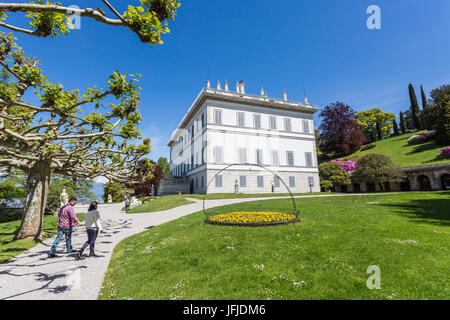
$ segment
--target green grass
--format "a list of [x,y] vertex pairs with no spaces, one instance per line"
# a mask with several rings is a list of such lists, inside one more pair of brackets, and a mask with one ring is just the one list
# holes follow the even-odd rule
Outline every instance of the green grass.
[[[0,223],[0,263],[3,263],[20,254],[25,251],[26,251],[40,243],[33,239],[13,240],[16,232],[20,226],[21,222],[19,219],[14,221]],[[52,216],[45,216],[43,229],[45,233],[44,238],[45,239],[53,235],[57,234],[58,217]],[[77,216],[80,221],[84,221],[85,213],[78,213]]]
[[186,199],[182,196],[175,195],[173,196],[167,196],[161,197],[150,202],[145,203],[137,207],[133,208],[129,210],[129,214],[142,213],[155,212],[168,210],[176,207],[188,204],[193,203],[193,202]]
[[[256,194],[248,194],[240,193],[236,195],[235,193],[217,193],[213,194],[210,194],[206,195],[206,200],[229,199],[248,198],[252,198],[275,197],[281,197],[290,196],[290,194],[288,193],[278,193]],[[194,194],[189,194],[187,195],[182,195],[183,197],[188,198],[192,198],[202,200],[204,199],[204,195]],[[295,193],[294,196],[312,195],[316,195],[323,194],[325,193]]]
[[[99,299],[314,299],[448,299],[450,295],[450,228],[450,192],[382,194],[375,196],[364,196],[298,199],[297,203],[301,211],[302,222],[292,225],[256,228],[223,227],[204,224],[202,212],[196,213],[170,222],[124,240],[115,248]],[[290,201],[285,199],[253,202],[229,206],[245,210],[272,209],[290,209]],[[367,267],[377,264],[381,270],[381,290],[369,290],[365,284],[368,278]]]
[[407,134],[390,138],[375,142],[376,148],[364,151],[359,151],[345,158],[347,159],[356,156],[361,156],[369,154],[381,154],[389,157],[397,167],[402,168],[427,165],[445,163],[450,162],[448,158],[443,157],[440,153],[441,148],[442,150],[446,146],[439,146],[433,141],[412,145],[408,144],[408,140],[411,136],[420,134],[427,131],[419,131],[421,132]]

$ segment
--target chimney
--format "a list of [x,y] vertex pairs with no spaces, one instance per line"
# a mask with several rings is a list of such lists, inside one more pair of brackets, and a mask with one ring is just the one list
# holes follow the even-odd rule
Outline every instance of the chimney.
[[239,83],[236,83],[236,93],[240,93],[240,87]]
[[217,81],[217,90],[221,90],[221,85],[220,81]]
[[261,88],[260,91],[261,96],[264,96],[264,92],[265,93],[263,88]]
[[244,94],[245,94],[245,82],[241,80],[239,85],[241,89],[240,90],[241,93]]
[[285,89],[283,91],[283,98],[286,102],[287,100],[287,93]]
[[304,99],[305,104],[310,104],[308,103],[308,99],[306,96]]
[[207,80],[207,89],[210,89],[210,80]]
[[224,86],[225,91],[229,91],[228,83],[229,82],[225,81]]

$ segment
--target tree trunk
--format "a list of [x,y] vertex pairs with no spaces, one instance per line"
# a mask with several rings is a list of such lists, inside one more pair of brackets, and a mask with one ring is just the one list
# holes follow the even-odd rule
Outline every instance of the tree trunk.
[[28,172],[27,187],[28,194],[24,205],[24,209],[21,226],[15,238],[16,239],[33,238],[38,241],[42,240],[43,234],[43,222],[47,199],[49,185],[51,174],[50,163],[46,162],[39,162]]

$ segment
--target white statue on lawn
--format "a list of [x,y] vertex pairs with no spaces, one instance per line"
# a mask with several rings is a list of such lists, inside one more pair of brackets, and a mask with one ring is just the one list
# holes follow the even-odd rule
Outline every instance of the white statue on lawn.
[[111,194],[108,194],[108,203],[112,203],[112,198]]
[[66,189],[63,189],[63,190],[60,196],[61,206],[61,207],[65,206],[68,202],[69,198],[68,194],[66,193]]
[[142,203],[141,201],[137,200],[137,199],[134,195],[131,199],[131,205],[136,206],[141,205]]

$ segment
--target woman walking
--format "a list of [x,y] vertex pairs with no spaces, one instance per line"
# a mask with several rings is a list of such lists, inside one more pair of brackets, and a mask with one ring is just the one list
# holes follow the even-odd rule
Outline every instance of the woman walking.
[[101,225],[99,212],[98,210],[98,203],[99,202],[95,201],[90,204],[90,206],[85,218],[85,223],[88,239],[80,251],[77,252],[78,259],[81,259],[84,251],[90,245],[90,257],[95,256],[95,242],[99,232],[103,234],[103,230]]

